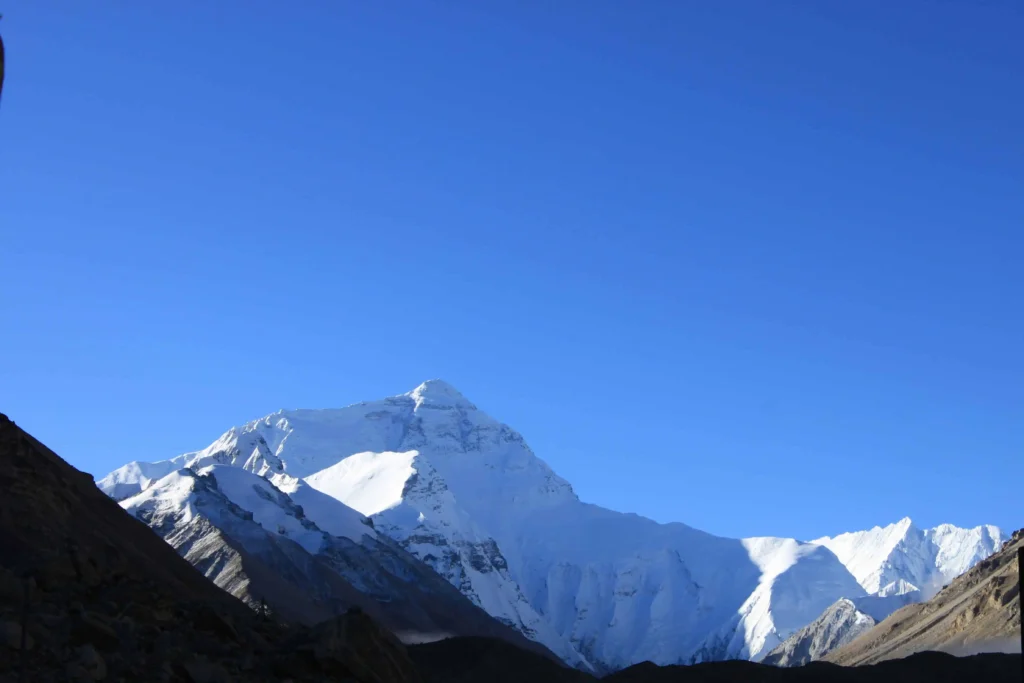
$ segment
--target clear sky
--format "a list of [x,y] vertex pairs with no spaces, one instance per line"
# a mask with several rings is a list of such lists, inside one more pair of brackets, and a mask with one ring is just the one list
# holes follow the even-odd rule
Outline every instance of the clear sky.
[[729,535],[817,536],[892,522],[1024,525],[1024,118],[1024,5],[1014,0],[689,1],[531,0],[392,2],[128,1],[5,0],[0,7],[9,63],[0,119],[0,409],[80,468],[98,476],[131,459],[157,460],[206,445],[231,426],[285,407],[334,407],[408,391],[426,378],[443,377],[491,415],[511,424],[588,501]]

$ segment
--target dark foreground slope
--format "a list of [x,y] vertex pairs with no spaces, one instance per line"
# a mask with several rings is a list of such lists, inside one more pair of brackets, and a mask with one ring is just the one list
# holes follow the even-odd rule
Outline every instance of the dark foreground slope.
[[517,648],[504,641],[488,638],[453,638],[428,644],[411,646],[409,653],[424,679],[424,683],[475,683],[479,681],[495,683],[593,683],[598,680],[583,672],[561,665],[542,655]]
[[903,660],[894,660],[871,666],[857,667],[845,667],[817,662],[802,667],[780,668],[743,661],[721,662],[685,667],[657,667],[653,665],[637,665],[604,679],[605,683],[702,683],[742,681],[765,683],[808,683],[812,682],[835,683],[933,683],[973,682],[983,683],[1010,682],[1017,683],[1021,680],[1020,657],[1008,655],[981,655],[964,658],[957,658],[949,654],[931,652],[919,654]]
[[868,664],[928,650],[938,650],[960,654],[1019,650],[1021,622],[1018,564],[1018,551],[1024,544],[1024,530],[1019,530],[1000,550],[953,581],[929,601],[904,607],[852,642],[827,655],[825,660],[846,665]]
[[[733,682],[770,683],[939,683],[947,682],[1018,683],[1021,679],[1021,663],[1018,655],[990,654],[959,658],[943,653],[929,652],[865,667],[845,667],[820,662],[801,667],[783,668],[743,661],[716,662],[691,666],[658,666],[648,663],[634,666],[601,679],[601,683],[729,683]],[[499,641],[469,638],[456,638],[445,641],[411,647],[409,653],[422,674],[425,683],[474,683],[481,680],[490,683],[594,683],[598,680],[577,671],[559,667],[543,657],[524,652]]]
[[406,683],[420,680],[402,645],[362,613],[351,613],[313,628],[289,627],[257,616],[249,608],[208,581],[152,532],[100,492],[89,476],[76,470],[0,414],[0,681],[188,681],[192,682],[352,680],[385,683]]

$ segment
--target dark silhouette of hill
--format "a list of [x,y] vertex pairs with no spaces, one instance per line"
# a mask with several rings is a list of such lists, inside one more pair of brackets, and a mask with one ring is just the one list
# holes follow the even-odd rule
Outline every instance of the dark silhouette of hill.
[[689,667],[658,667],[651,664],[643,664],[628,668],[604,679],[605,683],[724,683],[743,681],[763,683],[833,683],[945,683],[977,681],[986,683],[1019,682],[1021,678],[1020,656],[998,654],[959,658],[943,653],[928,652],[919,654],[902,660],[892,660],[875,665],[860,667],[846,667],[818,662],[801,667],[783,668],[742,661],[708,663]]
[[523,650],[504,641],[489,638],[458,637],[409,647],[409,654],[423,676],[425,683],[474,683],[479,680],[491,683],[590,683],[597,680],[586,673],[567,667],[540,654]]
[[291,626],[257,615],[238,600],[216,587],[142,523],[135,520],[95,487],[92,477],[75,469],[0,414],[0,681],[153,681],[205,683],[236,681],[295,681],[353,680],[368,683],[416,683],[419,677],[403,646],[362,612],[353,612],[310,628]]
[[972,681],[988,683],[1018,682],[1022,679],[1020,655],[990,654],[959,658],[945,653],[930,652],[862,667],[849,667],[817,662],[802,667],[784,668],[743,661],[714,662],[690,666],[659,666],[649,663],[639,664],[600,679],[555,664],[543,657],[524,652],[503,642],[480,638],[453,638],[448,640],[410,647],[409,652],[426,683],[466,683],[481,681],[497,683],[582,683],[599,680],[603,683],[727,683],[738,682],[763,683],[934,683]]

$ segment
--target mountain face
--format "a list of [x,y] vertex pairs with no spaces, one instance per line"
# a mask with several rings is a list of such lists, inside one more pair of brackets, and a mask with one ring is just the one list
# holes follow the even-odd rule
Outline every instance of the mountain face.
[[366,517],[297,479],[271,468],[262,477],[244,468],[220,465],[178,470],[150,483],[145,490],[121,500],[121,508],[150,527],[218,586],[254,607],[263,603],[273,612],[289,621],[313,625],[356,606],[405,640],[417,643],[454,635],[483,635],[505,639],[521,647],[537,648],[536,644],[493,619],[450,584],[377,531]]
[[484,414],[450,385],[433,380],[404,395],[339,409],[282,411],[230,430],[208,448],[165,461],[128,464],[98,481],[102,490],[118,500],[144,493],[158,479],[186,467],[226,466],[259,474],[272,481],[286,477],[343,503],[372,520],[375,531],[428,565],[487,613],[550,649],[570,665],[602,672],[645,661],[667,664],[734,658],[759,659],[842,598],[865,598],[884,592],[903,597],[984,553],[986,540],[998,535],[997,529],[930,531],[931,546],[890,540],[876,530],[806,543],[784,538],[726,539],[677,523],[665,524],[587,504],[533,452],[517,432]]
[[875,625],[876,621],[870,616],[859,611],[853,601],[844,598],[833,604],[814,621],[796,632],[768,654],[762,661],[766,664],[781,666],[800,666],[819,659],[833,650],[852,641]]
[[983,652],[1019,652],[1021,622],[1018,553],[1024,545],[1024,530],[1018,530],[998,551],[955,579],[928,601],[903,608],[852,642],[826,656],[825,660],[845,665],[863,665],[906,656],[928,650],[943,651],[962,656]]

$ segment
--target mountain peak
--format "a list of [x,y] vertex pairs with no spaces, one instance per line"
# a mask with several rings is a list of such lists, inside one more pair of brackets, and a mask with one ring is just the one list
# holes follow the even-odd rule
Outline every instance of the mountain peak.
[[406,395],[415,400],[418,408],[423,405],[436,406],[453,406],[474,407],[455,387],[441,379],[431,379],[424,382]]
[[909,516],[905,516],[894,524],[892,526],[902,531],[907,531],[915,525]]

